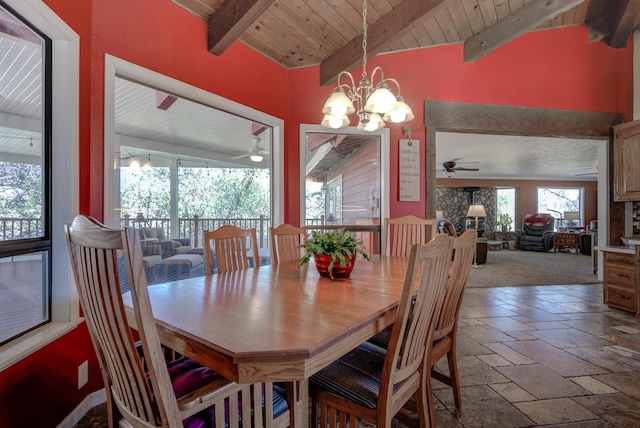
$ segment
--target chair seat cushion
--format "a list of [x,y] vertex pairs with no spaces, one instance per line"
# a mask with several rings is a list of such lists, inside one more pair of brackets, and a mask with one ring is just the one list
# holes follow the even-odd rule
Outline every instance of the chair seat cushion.
[[143,259],[143,264],[145,269],[148,269],[156,265],[161,262],[162,262],[162,257],[159,255],[150,255],[148,256],[144,256]]
[[[221,375],[199,364],[192,360],[183,357],[169,363],[167,365],[172,384],[176,397],[181,397],[222,377]],[[214,427],[215,413],[214,409],[210,408],[202,411],[184,420],[184,426],[190,428],[199,428]],[[285,397],[286,393],[284,389],[274,384],[273,389],[273,414],[275,419],[285,413],[288,409],[288,405]],[[240,399],[238,405],[238,411],[241,415],[242,404]],[[225,412],[228,414],[228,401],[225,404]],[[263,388],[263,399],[262,406],[264,406],[264,385]],[[228,415],[225,420],[228,425]]]
[[361,406],[371,409],[376,409],[379,393],[380,381],[385,355],[385,349],[366,343],[353,350],[310,378],[311,387],[319,388],[333,395],[341,397]]

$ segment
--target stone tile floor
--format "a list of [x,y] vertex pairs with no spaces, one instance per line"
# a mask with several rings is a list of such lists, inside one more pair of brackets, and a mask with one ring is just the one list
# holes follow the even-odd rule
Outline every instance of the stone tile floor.
[[[462,388],[462,409],[455,409],[451,388],[434,380],[437,427],[640,427],[640,325],[630,313],[610,309],[602,303],[602,285],[585,285],[478,288],[467,288],[460,314],[458,334],[458,363]],[[107,426],[98,409],[85,416],[76,427],[82,428]],[[442,359],[436,367],[446,372],[446,359]]]

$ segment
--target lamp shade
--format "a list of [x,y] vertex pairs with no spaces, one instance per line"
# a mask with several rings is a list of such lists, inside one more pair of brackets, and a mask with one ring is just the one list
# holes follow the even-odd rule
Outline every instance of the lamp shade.
[[369,120],[366,124],[360,121],[356,129],[372,132],[384,128],[385,124],[380,115],[376,113],[372,113],[369,118]]
[[467,215],[469,217],[486,217],[486,212],[483,205],[479,204],[475,204],[477,205],[470,205]]
[[575,221],[579,221],[580,219],[580,212],[578,211],[564,211],[564,219],[566,220]]
[[398,104],[396,97],[392,94],[390,90],[385,87],[378,87],[369,97],[365,105],[364,110],[368,112],[384,114],[393,110],[397,108]]
[[383,119],[386,121],[390,121],[394,123],[399,123],[406,122],[411,120],[415,117],[410,107],[406,104],[402,98],[402,97],[397,96],[398,107],[390,112],[385,113]]
[[355,108],[352,101],[349,98],[339,87],[335,92],[332,93],[326,102],[322,110],[325,115],[340,116],[347,115],[351,114],[355,112]]

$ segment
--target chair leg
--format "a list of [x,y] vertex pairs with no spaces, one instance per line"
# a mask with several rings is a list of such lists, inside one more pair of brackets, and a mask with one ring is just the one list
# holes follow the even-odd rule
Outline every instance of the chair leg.
[[[427,376],[424,376],[425,380],[424,399],[426,407],[426,413],[424,413],[429,427],[435,427],[435,406],[434,402],[433,393],[431,373],[431,367],[427,372]],[[424,418],[420,418],[421,422]]]
[[447,357],[449,369],[449,374],[450,384],[452,388],[454,397],[455,404],[457,408],[461,408],[462,403],[461,400],[461,392],[458,372],[456,355],[455,340],[454,345],[451,350],[447,353]]

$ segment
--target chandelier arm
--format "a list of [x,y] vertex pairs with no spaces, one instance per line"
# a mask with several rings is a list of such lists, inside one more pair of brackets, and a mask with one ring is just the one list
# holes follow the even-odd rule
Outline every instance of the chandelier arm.
[[384,76],[384,72],[381,66],[376,66],[371,74],[370,82],[373,87],[374,87],[378,86],[374,84],[374,78],[377,71],[380,75],[380,83],[384,82],[385,80]]
[[392,82],[396,85],[397,89],[397,96],[400,96],[401,94],[401,90],[399,82],[396,79],[392,78],[388,78],[383,80],[386,82]]

